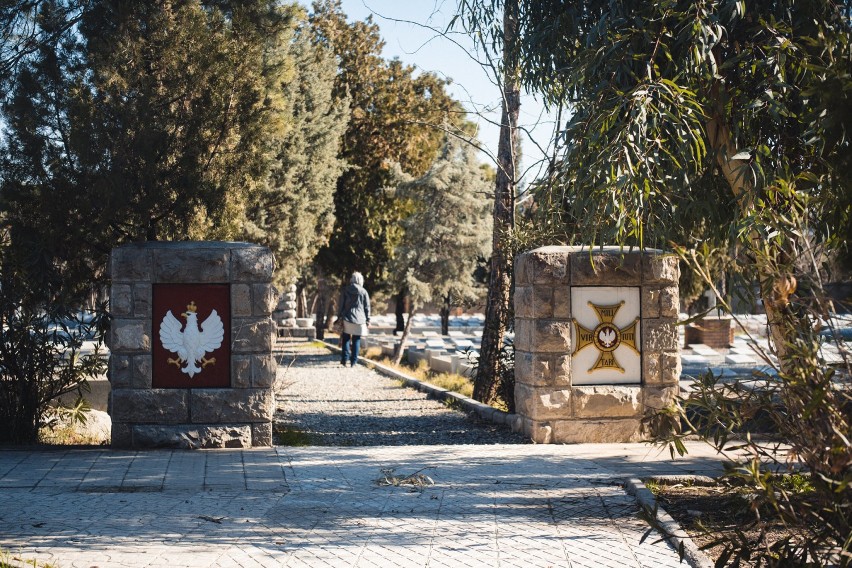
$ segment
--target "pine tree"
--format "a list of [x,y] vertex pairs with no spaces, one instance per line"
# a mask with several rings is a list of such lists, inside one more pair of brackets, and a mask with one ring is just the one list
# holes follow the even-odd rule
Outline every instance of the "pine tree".
[[397,355],[397,363],[401,358],[410,329],[411,315],[424,304],[438,298],[445,306],[444,317],[448,318],[450,301],[460,302],[476,300],[479,291],[474,281],[474,271],[489,256],[491,243],[490,188],[480,164],[476,160],[473,147],[452,137],[445,142],[440,156],[422,177],[405,181],[397,186],[396,197],[412,204],[413,210],[401,223],[405,233],[396,249],[389,270],[396,287],[408,289],[410,297],[409,315]]
[[79,25],[68,28],[54,2],[44,2],[36,22],[42,29],[38,36],[58,39],[40,44],[37,52],[18,62],[14,89],[3,105],[3,115],[9,126],[0,165],[2,208],[12,233],[11,249],[26,257],[19,265],[32,267],[31,280],[49,296],[60,289],[73,295],[102,278],[109,249],[122,242],[136,240],[203,238],[232,238],[238,234],[249,198],[266,177],[268,162],[267,141],[283,123],[271,101],[267,47],[281,43],[292,31],[292,10],[266,0],[236,3],[167,2],[131,3],[108,1],[93,3],[81,13]]
[[388,61],[381,57],[382,43],[377,26],[372,21],[348,23],[338,0],[326,0],[315,4],[311,21],[317,31],[319,41],[330,48],[338,58],[339,68],[335,89],[336,96],[352,96],[350,121],[344,136],[341,156],[349,166],[338,181],[335,197],[335,223],[329,244],[322,248],[317,258],[318,265],[324,273],[342,280],[355,270],[363,272],[369,289],[375,290],[385,283],[387,265],[401,236],[400,221],[406,212],[405,204],[384,190],[394,184],[393,164],[398,164],[404,172],[416,176],[423,175],[438,154],[444,139],[440,125],[458,118],[460,106],[445,92],[445,82],[431,73],[414,77],[414,69],[396,60]]
[[276,282],[288,285],[308,272],[312,261],[320,247],[327,244],[334,222],[334,192],[345,163],[338,157],[343,133],[347,125],[349,98],[336,96],[333,91],[337,68],[336,60],[328,49],[314,41],[313,32],[305,20],[297,30],[294,40],[279,48],[295,66],[292,76],[285,77],[280,86],[282,97],[282,114],[292,117],[292,124],[278,131],[272,143],[275,154],[268,178],[248,209],[244,233],[248,240],[269,246],[277,258]]

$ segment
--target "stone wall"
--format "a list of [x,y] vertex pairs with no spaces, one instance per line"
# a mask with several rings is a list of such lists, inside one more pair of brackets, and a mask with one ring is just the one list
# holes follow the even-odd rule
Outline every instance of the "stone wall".
[[[244,243],[218,242],[154,242],[125,245],[112,250],[110,271],[112,283],[110,305],[111,316],[109,378],[111,382],[112,445],[117,448],[154,447],[237,447],[268,446],[272,444],[273,390],[277,365],[272,353],[275,329],[271,315],[279,297],[271,283],[274,264],[272,253],[265,247]],[[154,295],[159,285],[185,284],[188,290],[204,290],[206,285],[223,285],[230,313],[221,315],[228,345],[222,343],[219,369],[211,364],[225,381],[225,388],[196,388],[211,371],[205,368],[195,377],[186,377],[182,387],[154,388],[164,382],[155,369],[155,349],[162,348],[161,336],[162,314],[153,314]],[[173,359],[167,367],[180,378],[180,365]],[[221,362],[228,359],[228,368],[222,368]]]
[[[657,251],[629,252],[612,247],[590,251],[584,248],[550,246],[520,254],[515,261],[515,400],[522,430],[537,443],[624,442],[642,440],[640,421],[647,412],[666,406],[677,393],[681,367],[676,326],[679,306],[677,284],[679,273],[677,257]],[[577,311],[599,303],[595,310],[609,315],[596,322],[579,324],[625,341],[623,345],[615,343],[614,359],[604,357],[604,344],[578,341]],[[614,320],[609,329],[604,325],[620,308],[636,310],[635,327],[637,337],[628,346],[628,323]],[[604,299],[596,302],[572,303],[572,292],[582,289],[584,296],[599,289]],[[592,353],[592,364],[577,365],[581,353]],[[638,300],[638,306],[631,306],[619,295],[628,292]]]

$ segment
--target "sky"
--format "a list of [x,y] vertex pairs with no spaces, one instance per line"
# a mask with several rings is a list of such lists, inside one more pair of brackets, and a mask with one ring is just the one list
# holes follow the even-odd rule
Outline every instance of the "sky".
[[[475,54],[472,38],[457,32],[447,37],[437,32],[445,30],[456,10],[456,0],[342,0],[342,8],[350,20],[363,20],[372,15],[385,42],[383,56],[390,59],[395,57],[423,72],[432,72],[441,77],[452,80],[448,91],[472,113],[469,118],[479,125],[478,139],[487,151],[480,154],[480,160],[490,162],[488,154],[496,157],[500,115],[500,89],[478,60],[483,54]],[[522,93],[519,124],[522,128],[522,170],[527,172],[521,181],[524,186],[532,181],[538,171],[537,166],[544,154],[537,146],[536,141],[543,147],[550,140],[554,124],[553,118],[544,111],[543,106],[531,96]],[[532,138],[523,133],[524,128],[530,130]],[[300,0],[308,7],[309,0]]]

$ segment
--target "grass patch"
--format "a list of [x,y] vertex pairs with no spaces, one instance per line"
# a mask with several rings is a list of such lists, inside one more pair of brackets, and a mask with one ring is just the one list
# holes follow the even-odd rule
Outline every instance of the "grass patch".
[[430,370],[428,364],[425,360],[421,360],[416,367],[404,362],[399,365],[395,364],[387,357],[382,355],[381,347],[370,347],[365,352],[365,357],[380,363],[385,366],[410,376],[422,382],[426,382],[447,390],[458,393],[467,397],[472,397],[473,391],[473,384],[470,378],[458,374],[448,373],[437,373]]
[[[94,434],[89,432],[81,431],[73,425],[63,425],[54,428],[44,427],[39,430],[39,439],[40,443],[51,445],[105,445],[109,443],[109,439],[105,440],[103,436]],[[0,568],[3,568],[1,564]]]
[[[362,351],[362,356],[370,360],[378,361],[383,358],[382,355],[382,348],[378,346],[372,346]],[[382,362],[386,365],[387,363]]]
[[0,548],[0,568],[18,568],[23,565],[23,566],[35,568],[58,568],[55,564],[38,561],[34,559],[26,559],[15,556],[10,552]]
[[444,373],[434,374],[427,381],[437,386],[460,394],[469,398],[473,395],[473,384],[467,377],[456,374]]
[[279,446],[302,447],[312,445],[312,438],[310,434],[293,428],[282,426],[275,426],[273,430],[274,443]]

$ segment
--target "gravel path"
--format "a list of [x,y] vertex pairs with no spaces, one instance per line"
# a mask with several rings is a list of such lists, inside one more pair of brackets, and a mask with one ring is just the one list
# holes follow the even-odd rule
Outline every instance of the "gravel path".
[[403,386],[397,381],[379,374],[363,366],[344,368],[340,366],[338,356],[321,347],[310,347],[306,344],[278,342],[281,365],[279,369],[275,428],[281,444],[295,444],[333,446],[353,446],[529,443],[527,439],[504,426],[483,422],[463,412],[451,409],[439,401],[427,398],[425,394]]

